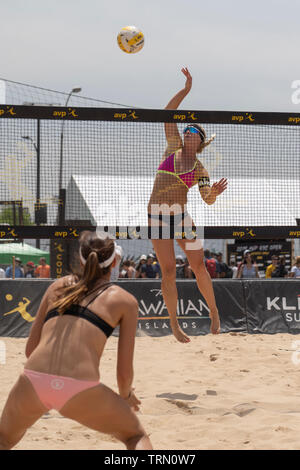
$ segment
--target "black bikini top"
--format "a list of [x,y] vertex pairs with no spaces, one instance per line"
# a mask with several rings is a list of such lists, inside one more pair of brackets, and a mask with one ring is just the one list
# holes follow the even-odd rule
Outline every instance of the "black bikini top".
[[[89,309],[86,307],[91,303],[109,287],[114,284],[108,282],[105,287],[98,291],[95,297],[90,300],[86,306],[82,306],[77,304],[74,304],[66,310],[64,311],[63,315],[70,315],[86,319],[88,321],[100,329],[107,337],[107,338],[111,335],[114,330],[114,328]],[[44,323],[50,319],[56,317],[60,315],[56,309],[51,309],[47,314]]]

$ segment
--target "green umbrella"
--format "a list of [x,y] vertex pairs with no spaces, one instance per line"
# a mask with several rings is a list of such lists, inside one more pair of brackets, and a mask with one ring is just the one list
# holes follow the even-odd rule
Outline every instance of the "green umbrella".
[[34,262],[35,264],[39,264],[39,259],[43,256],[49,265],[50,260],[50,256],[49,252],[44,251],[31,246],[25,243],[4,243],[0,245],[0,265],[8,265],[12,264],[12,257],[14,256],[20,258],[23,265],[30,261]]

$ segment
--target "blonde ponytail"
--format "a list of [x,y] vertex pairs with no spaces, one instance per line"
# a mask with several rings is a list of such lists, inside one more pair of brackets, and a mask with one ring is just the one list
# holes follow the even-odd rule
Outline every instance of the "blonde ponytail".
[[201,153],[204,149],[205,148],[213,142],[216,136],[216,134],[212,134],[210,138],[204,141],[204,142],[200,144],[199,148],[198,153]]

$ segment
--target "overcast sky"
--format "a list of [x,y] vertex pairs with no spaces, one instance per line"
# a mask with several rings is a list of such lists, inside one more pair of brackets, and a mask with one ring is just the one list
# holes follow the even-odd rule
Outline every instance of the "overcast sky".
[[[181,105],[181,109],[275,111],[300,112],[300,106],[292,103],[292,82],[300,79],[299,40],[300,0],[210,0],[206,2],[199,0],[110,0],[10,0],[1,2],[0,55],[0,77],[65,92],[76,86],[82,87],[82,95],[139,107],[163,108],[169,100],[184,84],[184,78],[180,71],[182,66],[188,66],[193,77],[193,90]],[[145,36],[145,46],[139,53],[131,55],[125,54],[118,47],[116,38],[119,30],[125,25],[134,25],[140,28]]]

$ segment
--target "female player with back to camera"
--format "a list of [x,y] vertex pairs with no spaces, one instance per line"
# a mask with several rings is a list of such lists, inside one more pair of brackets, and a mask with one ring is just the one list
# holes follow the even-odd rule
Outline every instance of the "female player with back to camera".
[[[190,188],[197,184],[202,198],[209,205],[213,204],[218,196],[227,188],[227,180],[223,178],[211,186],[208,172],[197,158],[197,153],[201,153],[213,140],[214,136],[207,140],[204,129],[196,124],[191,124],[186,127],[181,138],[176,123],[165,123],[165,132],[167,143],[167,147],[162,160],[158,168],[151,196],[148,205],[148,226],[171,226],[182,231],[182,227],[194,227],[194,223],[187,211],[187,195]],[[173,239],[152,239],[152,243],[160,265],[162,274],[162,294],[169,314],[172,331],[177,340],[183,343],[190,342],[189,338],[180,327],[176,315],[178,295],[176,285],[176,263]],[[211,330],[212,334],[218,334],[220,330],[220,322],[211,279],[205,267],[203,249],[197,239],[186,241],[182,239],[176,239],[179,245],[185,253],[189,263],[196,277],[198,287],[205,299],[210,310]],[[182,72],[186,78],[185,87],[174,96],[165,108],[169,110],[176,110],[192,87],[192,78],[187,68],[183,68]],[[191,248],[192,243],[197,243],[198,245]]]
[[[23,372],[10,392],[0,420],[0,449],[10,449],[18,443],[28,429],[49,409],[56,409],[63,416],[99,432],[110,434],[125,444],[128,449],[152,449],[150,441],[134,412],[139,410],[140,402],[135,395],[132,387],[133,375],[133,360],[138,308],[137,300],[123,289],[110,283],[110,273],[115,264],[116,247],[112,239],[100,239],[95,232],[83,232],[80,239],[80,248],[81,272],[79,276],[73,275],[67,276],[56,281],[48,288],[41,302],[26,345],[26,355],[28,359]],[[118,344],[117,376],[119,395],[103,384],[99,382],[99,363],[108,338],[118,325],[120,326]]]

